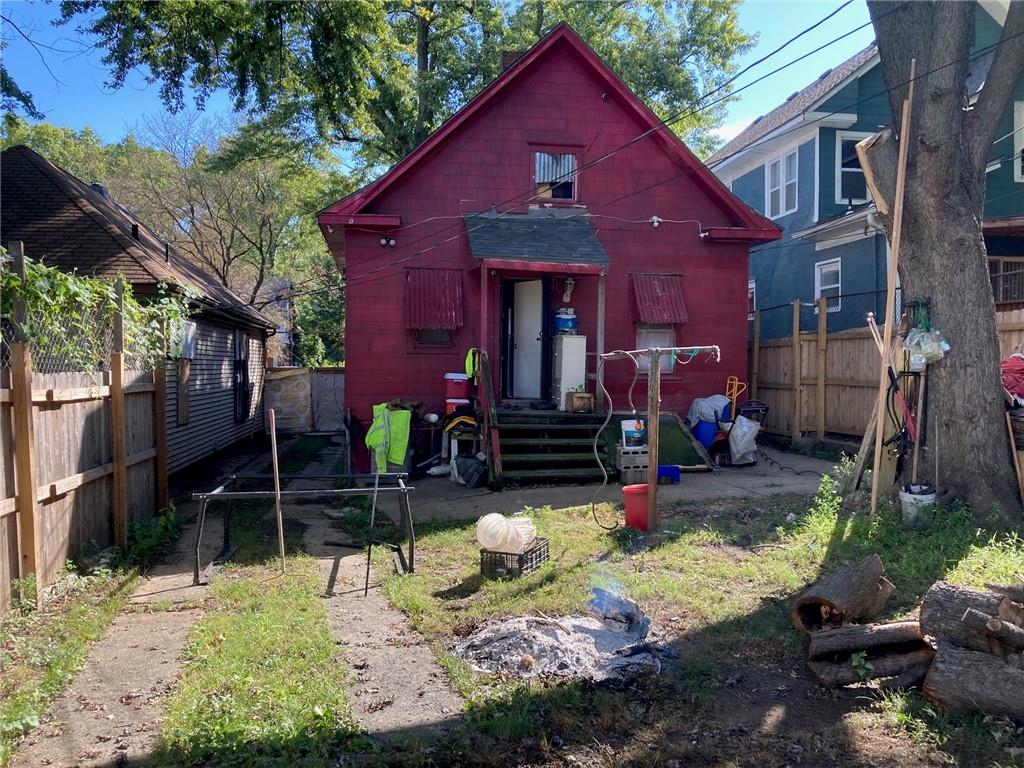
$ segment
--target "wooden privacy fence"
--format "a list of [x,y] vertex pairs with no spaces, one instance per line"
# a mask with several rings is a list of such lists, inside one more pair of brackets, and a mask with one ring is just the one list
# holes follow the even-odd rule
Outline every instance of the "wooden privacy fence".
[[[129,522],[147,518],[168,505],[166,432],[164,420],[165,386],[164,370],[148,371],[124,370],[123,335],[116,322],[109,370],[101,373],[34,373],[30,345],[19,341],[9,344],[9,368],[0,368],[0,614],[11,606],[13,581],[35,574],[38,600],[58,576],[66,560],[111,544],[126,545]],[[21,254],[12,247],[17,269]]]
[[[766,403],[770,408],[764,428],[766,432],[785,435],[796,438],[809,434],[822,440],[827,433],[840,436],[863,437],[877,398],[880,355],[868,328],[830,333],[826,331],[827,315],[823,298],[817,305],[818,331],[801,333],[799,329],[801,301],[794,301],[792,307],[794,332],[789,337],[766,340],[760,338],[761,312],[755,312],[753,340],[750,351],[750,396]],[[1001,357],[1005,358],[1024,343],[1024,309],[996,313]]]

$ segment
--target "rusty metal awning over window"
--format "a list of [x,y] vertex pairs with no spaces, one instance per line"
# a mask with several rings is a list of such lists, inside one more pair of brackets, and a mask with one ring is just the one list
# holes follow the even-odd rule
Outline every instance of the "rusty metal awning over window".
[[632,274],[631,277],[638,315],[640,322],[652,324],[679,324],[687,322],[687,314],[683,294],[683,276],[676,274]]
[[453,330],[463,326],[463,306],[462,271],[453,269],[438,269],[420,268],[406,270],[406,298],[408,327],[412,329],[438,329]]

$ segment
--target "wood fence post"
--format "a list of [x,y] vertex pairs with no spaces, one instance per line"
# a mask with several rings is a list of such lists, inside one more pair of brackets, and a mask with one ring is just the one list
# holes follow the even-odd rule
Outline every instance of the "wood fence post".
[[648,382],[648,421],[647,426],[648,448],[648,511],[647,530],[651,533],[658,531],[658,509],[657,505],[658,485],[657,479],[659,456],[660,424],[660,407],[661,391],[660,387],[661,369],[661,353],[660,348],[646,351],[649,359]]
[[792,362],[793,372],[792,386],[793,406],[793,417],[791,423],[791,436],[794,441],[801,437],[802,382],[802,368],[800,330],[800,318],[801,302],[798,298],[792,302],[792,344],[793,358]]
[[826,428],[826,389],[827,339],[827,298],[821,297],[818,301],[817,356],[816,366],[817,370],[816,393],[816,427],[818,440],[824,440]]
[[761,335],[761,311],[756,309],[754,313],[753,338],[753,343],[751,381],[751,399],[758,399],[758,392],[760,357]]
[[113,336],[113,348],[110,365],[110,390],[113,475],[113,531],[115,544],[125,548],[128,539],[127,478],[125,431],[124,372],[123,294],[124,290],[123,281],[119,278],[116,284],[117,304]]
[[[32,364],[31,353],[23,331],[27,316],[24,300],[16,297],[14,308],[15,338],[10,347],[11,362],[12,418],[13,422],[19,567],[19,578],[23,579],[30,575],[36,575],[36,604],[40,604],[44,585],[40,570],[43,558],[41,544],[39,509],[36,499],[36,471],[32,393]],[[15,272],[22,282],[25,278],[24,246],[20,240],[9,243]]]

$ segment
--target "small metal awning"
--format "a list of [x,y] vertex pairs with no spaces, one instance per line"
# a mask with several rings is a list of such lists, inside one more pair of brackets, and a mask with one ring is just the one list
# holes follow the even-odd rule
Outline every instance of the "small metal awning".
[[406,287],[407,327],[414,329],[440,329],[451,330],[459,328],[463,325],[463,298],[461,270],[420,268],[406,270]]
[[544,210],[525,214],[499,215],[493,212],[465,215],[465,224],[472,256],[489,263],[500,261],[526,266],[533,263],[571,271],[573,267],[585,271],[602,272],[610,263],[608,255],[587,219],[586,213],[575,209],[561,210]]
[[639,320],[644,323],[655,324],[679,324],[687,322],[688,317],[683,295],[683,275],[675,274],[647,274],[637,273],[630,276],[633,284],[633,289]]

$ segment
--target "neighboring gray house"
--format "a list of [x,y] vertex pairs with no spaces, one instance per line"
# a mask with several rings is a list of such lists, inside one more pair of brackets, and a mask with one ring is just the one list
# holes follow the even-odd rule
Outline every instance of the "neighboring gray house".
[[196,313],[179,333],[184,339],[174,359],[168,360],[166,412],[169,472],[180,470],[239,440],[263,429],[263,392],[266,340],[274,331],[273,324],[206,273],[160,241],[154,233],[106,195],[104,190],[75,178],[25,146],[15,146],[0,153],[0,237],[3,243],[22,240],[27,256],[63,270],[110,279],[123,274],[137,296],[153,293],[161,282],[187,285],[197,290]]
[[[864,326],[867,312],[884,315],[888,247],[884,231],[874,209],[854,147],[862,139],[893,123],[876,47],[872,45],[832,69],[757,120],[710,157],[706,164],[743,200],[784,229],[783,240],[750,249],[749,302],[752,308],[774,308],[798,298],[810,302],[825,296],[829,302],[829,332]],[[1021,81],[997,133],[988,174],[984,229],[996,302],[1003,307],[1024,306],[1024,85]],[[1007,3],[985,0],[976,4],[974,51],[998,42]],[[764,337],[787,336],[792,328],[792,314],[787,307],[761,312],[761,330]],[[968,85],[974,94],[980,89],[992,60],[991,52],[971,59]],[[816,327],[815,309],[808,307],[801,313],[802,330]]]

